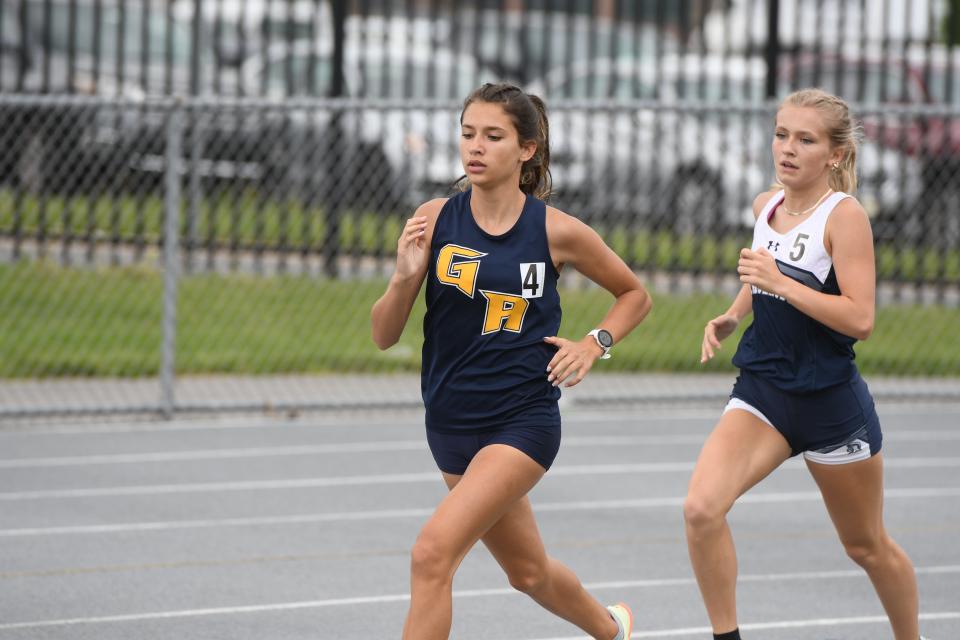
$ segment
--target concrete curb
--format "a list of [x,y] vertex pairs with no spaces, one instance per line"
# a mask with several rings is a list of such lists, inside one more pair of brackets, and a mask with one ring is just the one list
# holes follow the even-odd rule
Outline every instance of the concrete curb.
[[[366,375],[263,376],[206,376],[177,378],[175,414],[212,413],[266,413],[296,411],[409,408],[421,408],[419,375],[414,374]],[[153,415],[162,413],[159,380],[150,379],[82,379],[0,382],[0,422],[24,418],[91,415]],[[685,405],[721,402],[728,396],[735,376],[731,374],[593,374],[578,386],[563,390],[563,404],[590,406],[639,403]],[[960,401],[960,378],[876,377],[867,380],[877,401]]]

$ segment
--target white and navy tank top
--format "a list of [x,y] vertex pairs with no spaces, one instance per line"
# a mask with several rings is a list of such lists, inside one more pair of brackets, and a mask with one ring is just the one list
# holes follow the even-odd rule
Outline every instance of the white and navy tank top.
[[481,229],[471,213],[469,190],[450,198],[441,209],[433,233],[427,277],[421,386],[428,430],[461,432],[480,431],[514,425],[525,426],[560,427],[558,400],[561,392],[547,381],[546,367],[557,349],[543,341],[543,337],[558,335],[562,313],[557,288],[558,275],[551,258],[546,231],[546,203],[528,195],[518,220],[508,232],[494,236]]
[[[744,333],[732,362],[741,369],[756,373],[784,391],[795,393],[816,391],[849,381],[856,375],[853,346],[856,340],[831,329],[798,310],[780,297],[761,290],[754,286],[752,300],[754,320]],[[839,202],[850,196],[841,192],[833,193],[806,219],[783,235],[771,228],[769,222],[777,207],[783,202],[784,193],[781,189],[764,207],[755,223],[752,250],[763,248],[773,255],[780,272],[817,291],[832,295],[840,294],[832,259],[824,247],[824,237],[827,220]]]

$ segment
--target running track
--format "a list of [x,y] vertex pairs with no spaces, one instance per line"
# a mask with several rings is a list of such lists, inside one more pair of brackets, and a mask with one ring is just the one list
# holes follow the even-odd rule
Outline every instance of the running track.
[[[340,640],[399,637],[407,603],[409,546],[444,491],[423,439],[422,416],[415,411],[310,415],[293,420],[264,418],[212,419],[168,423],[53,425],[0,428],[0,638],[121,639]],[[564,440],[556,465],[531,496],[549,552],[571,566],[601,602],[628,601],[638,618],[633,638],[709,638],[708,626],[687,559],[680,511],[686,483],[699,448],[720,407],[683,409],[640,406],[630,409],[569,408],[565,413]],[[792,460],[750,493],[730,514],[741,560],[739,593],[744,637],[771,640],[872,640],[891,637],[868,580],[840,549],[813,482],[801,462]],[[924,633],[934,640],[960,639],[960,404],[879,404],[885,432],[887,525],[918,566]],[[493,559],[479,546],[465,560],[455,582],[453,638],[509,640],[574,639],[583,635],[510,589]]]

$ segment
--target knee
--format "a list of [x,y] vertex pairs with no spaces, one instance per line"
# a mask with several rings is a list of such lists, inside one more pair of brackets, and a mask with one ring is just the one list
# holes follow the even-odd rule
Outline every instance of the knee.
[[508,572],[508,579],[511,586],[519,592],[529,595],[535,594],[542,590],[547,581],[548,575],[547,567],[543,564],[531,562],[519,567],[511,568]]
[[444,546],[439,539],[424,530],[418,537],[411,551],[411,573],[414,580],[448,580],[452,578],[454,560],[452,555]]
[[717,528],[723,524],[727,510],[726,507],[695,493],[689,493],[684,501],[683,510],[685,524],[689,530],[706,532]]
[[864,569],[869,570],[878,564],[883,559],[886,552],[886,546],[881,538],[876,540],[860,540],[853,542],[844,542],[844,548],[846,553],[851,560]]

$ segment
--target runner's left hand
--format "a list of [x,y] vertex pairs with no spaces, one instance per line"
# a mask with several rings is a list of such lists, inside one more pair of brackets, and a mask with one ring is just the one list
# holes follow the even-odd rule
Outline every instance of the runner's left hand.
[[588,335],[580,341],[573,341],[555,336],[545,337],[544,341],[556,347],[557,351],[548,365],[547,370],[548,381],[557,386],[563,381],[565,387],[572,387],[579,383],[588,373],[596,360],[604,353],[593,337]]

